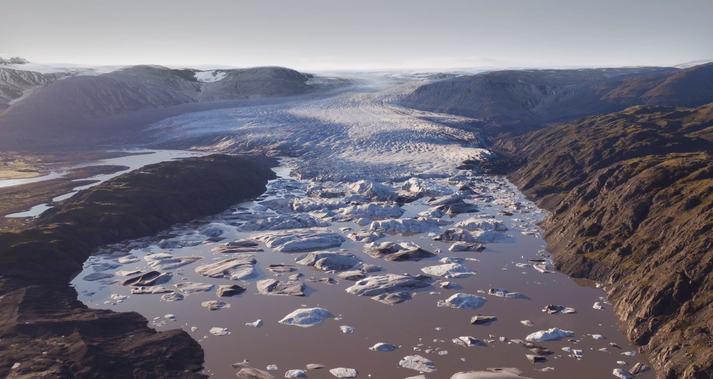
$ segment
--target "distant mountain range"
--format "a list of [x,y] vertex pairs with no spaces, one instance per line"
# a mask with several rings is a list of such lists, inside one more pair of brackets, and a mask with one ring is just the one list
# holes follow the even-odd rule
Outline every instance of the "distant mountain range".
[[609,68],[603,69],[498,71],[440,81],[421,86],[403,99],[404,104],[414,108],[472,117],[482,120],[482,125],[490,134],[503,136],[517,134],[537,129],[548,123],[562,122],[592,115],[616,112],[635,105],[697,107],[713,101],[713,62],[685,69],[665,68]]
[[[113,72],[97,75],[40,74],[33,72],[0,68],[0,109],[7,108],[0,115],[0,130],[4,137],[0,144],[2,149],[41,149],[94,144],[106,138],[116,137],[117,133],[129,133],[152,122],[178,114],[207,109],[199,107],[176,107],[182,105],[211,103],[213,107],[230,107],[222,102],[249,99],[288,96],[301,94],[313,88],[306,82],[313,76],[282,67],[262,67],[245,69],[217,70],[209,73],[212,80],[198,80],[196,74],[205,72],[189,69],[171,69],[159,66],[131,66]],[[22,101],[12,102],[24,96]]]

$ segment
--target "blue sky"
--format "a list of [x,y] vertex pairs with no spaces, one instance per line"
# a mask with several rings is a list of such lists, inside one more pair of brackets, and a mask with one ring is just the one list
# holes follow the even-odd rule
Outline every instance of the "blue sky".
[[31,61],[94,64],[230,65],[242,67],[264,65],[277,65],[303,69],[453,68],[476,67],[549,67],[651,65],[673,65],[690,61],[713,59],[713,0],[605,0],[589,1],[567,0],[477,0],[401,1],[219,0],[190,1],[160,0],[3,0],[0,4],[0,54],[25,57]]

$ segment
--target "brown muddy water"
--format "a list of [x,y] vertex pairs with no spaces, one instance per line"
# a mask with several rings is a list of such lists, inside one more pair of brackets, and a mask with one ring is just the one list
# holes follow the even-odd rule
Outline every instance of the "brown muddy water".
[[[436,257],[416,262],[390,262],[365,255],[363,244],[348,240],[340,246],[368,263],[383,267],[383,271],[370,274],[399,273],[421,274],[420,268],[440,264],[439,259],[446,257],[468,258],[463,265],[477,273],[473,276],[459,279],[437,278],[433,286],[416,291],[412,300],[391,306],[344,292],[354,281],[338,280],[337,285],[308,280],[337,276],[295,264],[294,259],[302,254],[280,253],[260,244],[264,251],[255,254],[259,277],[243,282],[203,277],[194,272],[194,267],[231,257],[211,252],[219,243],[264,233],[243,231],[222,221],[223,214],[177,227],[167,233],[174,239],[204,241],[201,245],[161,250],[156,244],[167,235],[139,241],[133,247],[122,244],[103,248],[85,264],[85,269],[72,283],[80,294],[79,299],[92,307],[139,312],[158,330],[182,328],[200,342],[205,351],[205,374],[218,378],[232,378],[240,370],[230,365],[247,359],[251,366],[263,370],[270,364],[279,368],[270,374],[282,378],[287,370],[304,369],[308,378],[334,378],[328,370],[337,367],[355,368],[359,378],[403,378],[418,375],[418,371],[400,367],[399,361],[409,355],[420,355],[433,361],[437,371],[425,374],[429,379],[449,378],[457,372],[502,367],[513,367],[522,371],[522,376],[534,378],[571,378],[594,379],[612,377],[612,370],[618,367],[627,371],[638,362],[648,363],[641,355],[627,356],[621,353],[635,351],[618,328],[611,306],[602,298],[606,294],[592,282],[571,279],[560,273],[542,273],[531,267],[521,268],[515,264],[546,257],[545,244],[536,225],[545,215],[503,179],[495,178],[483,181],[494,198],[506,197],[521,203],[521,207],[510,216],[497,215],[504,207],[480,201],[478,215],[492,215],[506,224],[510,238],[504,242],[487,244],[483,253],[447,251],[450,244],[436,241],[427,232],[406,236],[394,234],[376,241],[412,241],[427,250],[438,253]],[[214,284],[213,291],[188,295],[183,301],[163,302],[160,294],[132,295],[129,288],[115,283],[123,277],[94,281],[82,280],[99,263],[116,263],[121,250],[141,258],[148,253],[168,252],[177,256],[203,256],[203,260],[171,271],[175,274],[165,287],[184,281]],[[305,297],[269,296],[257,294],[256,281],[273,277],[284,280],[295,271],[278,277],[264,268],[277,263],[296,265],[307,287]],[[533,353],[514,340],[524,340],[528,334],[553,327],[574,332],[574,337],[535,343],[555,352],[543,363],[531,363],[525,356]],[[324,307],[334,316],[315,326],[304,328],[279,324],[279,320],[297,308]],[[304,195],[304,187],[309,183],[286,178],[287,169],[281,167],[280,178],[270,184],[268,199]],[[437,307],[437,302],[459,292],[481,296],[488,300],[478,309],[454,309]],[[223,230],[224,241],[211,243],[194,229],[208,223]],[[220,284],[238,284],[248,289],[242,295],[220,299],[214,290]],[[575,308],[577,313],[550,315],[541,311],[548,303]],[[403,206],[406,212],[402,217],[411,217],[429,208],[424,202],[426,198]],[[460,336],[471,336],[485,342],[483,346],[461,347],[451,341]],[[523,298],[500,298],[486,294],[493,287],[521,293]],[[496,316],[497,320],[485,325],[470,325],[470,318],[477,314]],[[401,346],[393,352],[377,352],[368,349],[379,341]],[[230,308],[211,311],[200,305],[209,300],[220,300],[230,304]],[[237,206],[258,213],[265,211],[255,202],[246,202],[230,209],[224,214],[238,213]],[[144,260],[102,272],[113,273],[118,270],[149,269]],[[355,230],[368,228],[350,221],[333,223],[328,229],[351,228]],[[229,328],[230,335],[216,337],[208,332],[213,327]],[[457,283],[456,289],[442,289],[437,283],[445,280]],[[306,371],[305,366],[311,363],[324,364],[326,369]],[[582,350],[580,359],[565,351],[565,347]],[[256,329],[245,324],[262,319],[263,325]],[[356,330],[346,335],[339,328],[345,324]],[[461,214],[451,220],[458,222],[475,214]],[[603,310],[593,309],[594,302],[603,302]],[[111,299],[111,294],[127,296],[124,300]],[[639,378],[655,378],[650,370]],[[534,326],[522,325],[521,320],[530,320]],[[603,335],[604,339],[593,339],[592,334]],[[175,321],[168,320],[165,315],[175,315]],[[438,226],[432,232],[439,234]]]

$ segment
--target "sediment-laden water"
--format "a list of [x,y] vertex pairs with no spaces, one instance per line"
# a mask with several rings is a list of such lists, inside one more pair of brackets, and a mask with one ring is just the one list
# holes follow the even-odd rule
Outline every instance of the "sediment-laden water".
[[[399,364],[406,357],[417,355],[432,361],[436,371],[426,374],[428,378],[448,378],[460,371],[515,368],[530,378],[609,378],[616,367],[627,371],[642,359],[619,330],[612,309],[595,283],[573,280],[551,270],[551,261],[536,223],[546,216],[503,178],[478,176],[466,171],[449,178],[414,179],[409,182],[320,183],[288,177],[289,167],[278,168],[279,178],[269,183],[267,193],[255,201],[239,204],[218,215],[176,227],[157,236],[101,248],[73,281],[80,299],[92,307],[141,312],[157,330],[183,328],[199,341],[206,352],[205,373],[220,378],[235,377],[237,362],[263,370],[274,364],[273,376],[282,378],[289,369],[303,369],[309,378],[332,378],[329,368],[356,368],[359,377],[406,378],[420,373]],[[390,274],[425,275],[423,287],[402,290],[410,299],[392,306],[352,292],[371,278]],[[409,230],[404,232],[383,231],[373,243],[400,242],[403,251],[415,245],[435,255],[416,261],[391,261],[369,255],[367,244],[347,238],[352,231],[377,232],[379,228]],[[201,267],[234,258],[252,258],[256,261],[252,275],[248,269],[232,273],[238,280],[200,275]],[[304,328],[279,322],[283,317],[300,308],[323,308],[330,313],[320,324]],[[146,284],[164,293],[136,294],[138,287],[118,285],[120,281],[154,270],[171,275],[167,282]],[[342,252],[356,263],[350,269],[337,261],[321,261],[330,272],[301,264],[309,251]],[[304,296],[260,295],[258,287],[267,278],[304,286]],[[528,335],[555,327],[572,335],[526,347]],[[449,308],[446,300],[459,293],[484,298],[476,309]],[[481,251],[448,251],[456,242],[440,240],[453,236],[469,238],[486,247]],[[246,288],[242,295],[218,297],[218,286],[233,284]],[[430,267],[451,264],[453,278],[436,276]],[[337,278],[341,272],[359,270],[366,279],[352,280]],[[542,311],[549,305],[573,308],[573,313],[550,314]],[[374,351],[369,348],[381,342],[399,346],[395,351]],[[495,321],[474,325],[470,320],[476,315],[495,316]],[[193,292],[187,282],[213,285],[206,292]],[[226,243],[239,240],[242,251],[226,252]],[[543,355],[542,363],[531,363],[527,355]],[[325,370],[306,370],[307,364],[324,364]],[[314,235],[304,240],[290,238],[308,231]],[[279,245],[272,234],[280,234],[288,243]],[[261,327],[245,325],[261,319]],[[200,257],[181,262],[180,257]],[[460,341],[473,342],[473,346],[464,346]],[[640,377],[655,377],[650,371]],[[155,262],[167,263],[161,269]]]

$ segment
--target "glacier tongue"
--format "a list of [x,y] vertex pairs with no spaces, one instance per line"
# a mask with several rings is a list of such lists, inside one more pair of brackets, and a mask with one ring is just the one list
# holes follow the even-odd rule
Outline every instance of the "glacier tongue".
[[[287,99],[282,102],[267,101],[256,105],[192,113],[166,119],[153,124],[147,130],[153,134],[155,146],[174,147],[189,145],[207,150],[226,152],[255,153],[299,157],[289,164],[300,178],[354,182],[364,179],[378,181],[405,180],[415,178],[454,176],[458,171],[455,167],[465,160],[481,160],[492,154],[481,146],[478,129],[473,127],[477,120],[456,116],[419,111],[399,106],[398,102],[402,96],[416,88],[420,81],[379,77],[353,79],[353,84],[324,93],[315,93]],[[217,79],[219,75],[206,70],[196,74],[200,81]],[[447,189],[438,189],[439,194]]]

